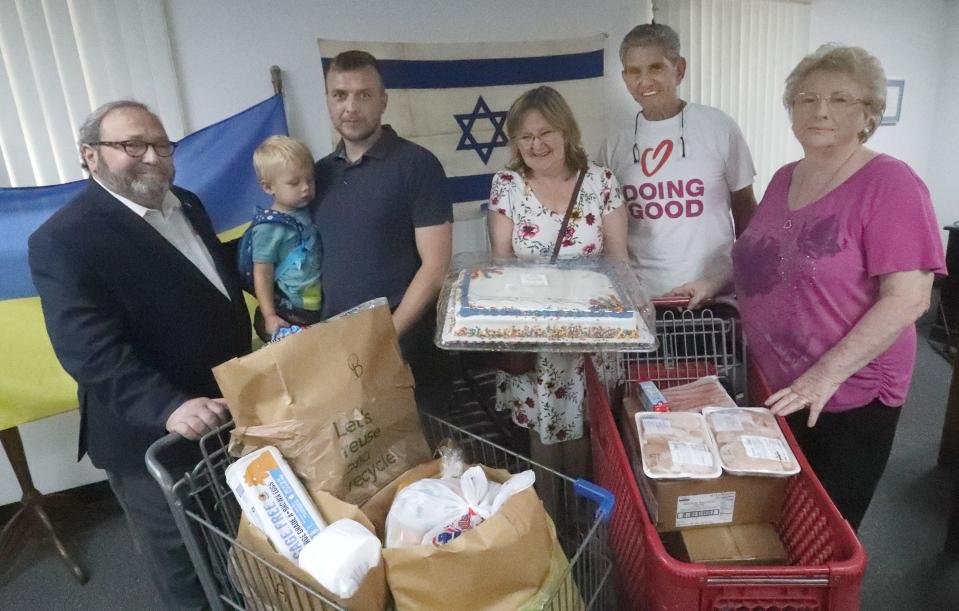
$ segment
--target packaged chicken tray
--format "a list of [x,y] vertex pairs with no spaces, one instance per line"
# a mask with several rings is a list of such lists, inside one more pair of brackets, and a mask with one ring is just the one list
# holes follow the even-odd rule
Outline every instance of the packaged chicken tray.
[[800,471],[799,464],[784,437],[775,416],[763,408],[726,408],[710,407],[703,410],[703,414],[718,448],[722,468],[729,473],[739,475],[791,476]]
[[697,413],[660,413],[642,412],[636,414],[636,423],[640,444],[643,470],[648,477],[655,479],[710,479],[719,477],[722,472],[717,451],[707,429],[704,417]]

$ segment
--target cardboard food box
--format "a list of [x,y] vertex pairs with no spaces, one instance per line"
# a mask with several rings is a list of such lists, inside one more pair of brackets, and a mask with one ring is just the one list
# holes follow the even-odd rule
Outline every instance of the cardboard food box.
[[654,480],[646,477],[642,468],[635,420],[636,408],[632,402],[624,402],[620,420],[621,434],[651,520],[661,533],[688,528],[740,524],[773,523],[779,520],[789,478],[723,475],[715,479]]
[[788,555],[774,527],[768,523],[758,523],[683,530],[680,534],[683,548],[681,560],[693,563],[735,565],[781,565],[788,564]]

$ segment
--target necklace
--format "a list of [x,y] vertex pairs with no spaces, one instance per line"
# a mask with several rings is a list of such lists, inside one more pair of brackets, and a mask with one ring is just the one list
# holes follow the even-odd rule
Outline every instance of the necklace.
[[[845,166],[859,151],[858,147],[854,149],[821,186],[814,196],[807,200],[807,204],[817,201],[821,197],[828,191],[829,187]],[[796,188],[796,196],[793,201],[799,201],[798,197],[805,185],[807,176],[804,172]]]

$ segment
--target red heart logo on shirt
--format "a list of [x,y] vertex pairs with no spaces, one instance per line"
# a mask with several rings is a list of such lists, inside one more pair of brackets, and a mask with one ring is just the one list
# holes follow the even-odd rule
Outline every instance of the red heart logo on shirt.
[[[641,167],[644,174],[648,177],[652,177],[667,161],[673,149],[673,142],[669,138],[659,143],[655,148],[648,148],[643,151],[641,158]],[[654,167],[650,171],[648,162],[655,163]]]

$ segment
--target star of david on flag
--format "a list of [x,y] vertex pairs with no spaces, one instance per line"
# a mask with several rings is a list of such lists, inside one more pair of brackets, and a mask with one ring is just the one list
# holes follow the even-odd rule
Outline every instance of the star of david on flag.
[[487,202],[494,173],[504,168],[510,159],[505,124],[506,114],[513,101],[523,92],[540,85],[549,85],[558,90],[571,106],[582,131],[586,151],[596,150],[605,135],[604,34],[585,38],[548,41],[493,43],[381,43],[318,40],[324,68],[337,53],[352,49],[363,49],[377,57],[390,98],[382,122],[392,125],[398,134],[431,150],[444,166],[457,221],[484,218],[481,205]]
[[[506,111],[491,111],[481,95],[477,101],[476,105],[471,113],[458,114],[454,116],[463,132],[462,136],[455,150],[475,150],[484,163],[488,162],[495,148],[508,145],[505,131]],[[493,135],[489,141],[478,142],[472,133],[475,123],[484,119],[489,121],[493,127]]]

